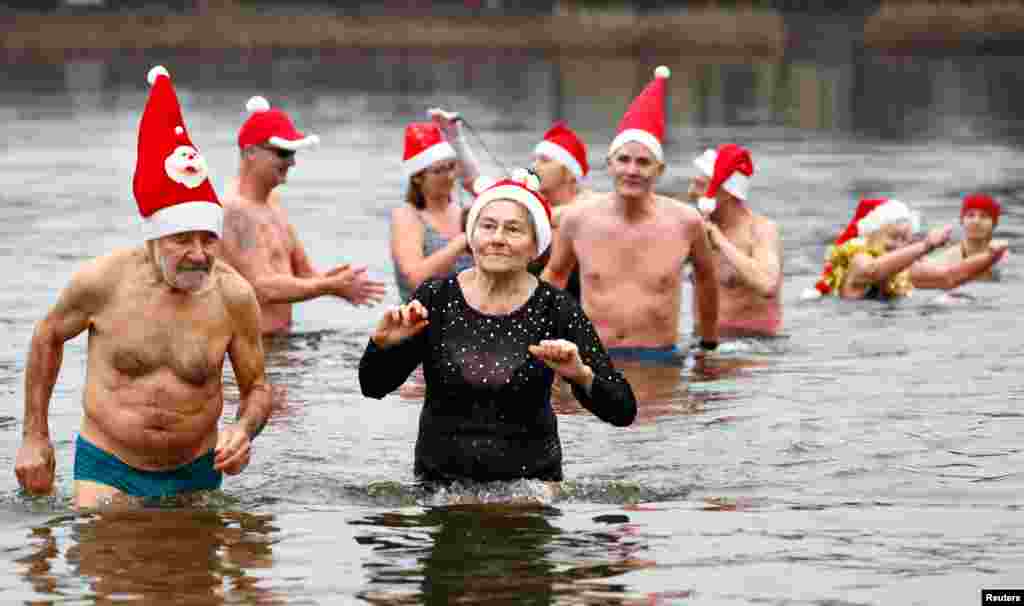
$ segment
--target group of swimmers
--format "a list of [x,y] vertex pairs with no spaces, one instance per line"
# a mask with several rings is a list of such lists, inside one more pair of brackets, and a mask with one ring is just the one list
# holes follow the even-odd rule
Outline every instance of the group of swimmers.
[[[749,196],[755,167],[749,150],[731,143],[707,150],[694,160],[695,172],[685,201],[655,193],[664,169],[664,99],[669,70],[661,66],[623,115],[605,159],[614,190],[602,194],[581,187],[589,169],[585,144],[566,124],[556,122],[535,148],[531,168],[498,178],[482,176],[457,114],[438,109],[406,129],[403,171],[408,183],[406,199],[391,214],[391,251],[402,303],[386,309],[371,335],[357,370],[362,392],[377,399],[397,389],[419,365],[427,386],[415,449],[414,475],[425,482],[562,479],[562,453],[550,397],[556,377],[567,384],[580,404],[607,423],[626,427],[637,417],[637,399],[616,363],[631,360],[677,361],[687,353],[678,346],[681,296],[686,266],[692,281],[698,353],[715,350],[721,337],[777,334],[781,329],[782,242],[776,222],[754,211]],[[320,272],[309,258],[279,196],[297,152],[317,144],[318,137],[298,132],[288,114],[256,96],[247,105],[250,115],[238,132],[239,171],[221,202],[210,184],[206,162],[189,137],[168,70],[158,66],[149,72],[150,94],[142,115],[133,188],[145,232],[142,246],[97,257],[78,269],[33,334],[26,372],[24,433],[14,469],[20,485],[32,494],[52,492],[56,465],[47,416],[65,342],[89,330],[83,422],[75,446],[74,503],[88,508],[124,498],[159,497],[219,488],[223,474],[238,474],[249,464],[253,443],[272,413],[272,396],[265,372],[263,335],[289,331],[293,304],[326,295],[358,305],[381,303],[386,285],[369,277],[364,266],[345,264]],[[964,200],[965,241],[930,260],[923,258],[948,243],[950,227],[933,230],[921,241],[913,241],[915,214],[898,200],[864,200],[849,226],[830,249],[816,292],[850,298],[906,296],[914,288],[949,288],[988,274],[1006,251],[1006,243],[991,240],[1001,210],[992,197],[977,195]],[[222,426],[224,354],[228,354],[241,393],[237,419]],[[475,201],[464,210],[453,193],[459,177]]]

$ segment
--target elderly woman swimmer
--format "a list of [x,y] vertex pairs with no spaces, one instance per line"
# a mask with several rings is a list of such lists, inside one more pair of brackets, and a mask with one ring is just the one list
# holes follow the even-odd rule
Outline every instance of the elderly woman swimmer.
[[630,426],[638,410],[631,386],[613,366],[592,325],[574,298],[529,274],[526,266],[545,251],[551,242],[550,206],[537,190],[536,177],[520,171],[481,192],[468,213],[467,230],[476,265],[449,277],[429,280],[417,288],[409,302],[387,311],[377,324],[360,362],[359,379],[364,396],[380,399],[400,386],[421,362],[427,389],[415,449],[414,474],[422,481],[446,484],[460,479],[480,482],[528,479],[559,481],[563,478],[561,445],[550,397],[556,373],[567,380],[578,402],[602,420],[617,426]]

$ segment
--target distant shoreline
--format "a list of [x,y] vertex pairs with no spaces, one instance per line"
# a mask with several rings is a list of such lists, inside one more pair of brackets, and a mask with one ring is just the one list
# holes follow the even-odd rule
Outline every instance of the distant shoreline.
[[[441,53],[473,49],[518,50],[566,54],[627,56],[684,54],[688,56],[781,58],[786,51],[788,33],[785,16],[773,10],[713,9],[644,17],[625,14],[571,14],[546,17],[483,16],[475,17],[350,17],[330,15],[262,15],[250,12],[220,10],[201,15],[89,14],[22,14],[0,17],[0,60],[60,63],[70,58],[165,50],[204,54],[223,52],[330,51],[334,49],[419,49]],[[993,3],[967,6],[922,2],[887,3],[864,20],[863,41],[865,47],[884,52],[983,47],[988,41],[1024,43],[1024,4]]]

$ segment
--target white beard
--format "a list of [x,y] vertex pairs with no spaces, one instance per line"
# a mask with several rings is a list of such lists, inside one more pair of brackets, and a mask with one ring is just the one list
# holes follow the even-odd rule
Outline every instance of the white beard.
[[164,281],[173,288],[182,291],[192,293],[200,291],[207,283],[209,276],[209,272],[201,270],[173,271],[168,265],[166,258],[158,254],[158,264]]

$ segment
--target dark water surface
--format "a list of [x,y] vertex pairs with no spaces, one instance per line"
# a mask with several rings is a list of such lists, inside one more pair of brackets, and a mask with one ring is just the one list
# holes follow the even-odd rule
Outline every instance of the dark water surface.
[[[847,221],[859,196],[893,195],[922,210],[928,226],[956,220],[961,194],[978,188],[996,194],[1005,206],[999,234],[1020,249],[1022,181],[1019,57],[877,57],[839,43],[838,49],[766,63],[675,57],[550,57],[526,53],[427,56],[366,51],[270,57],[137,56],[50,66],[5,63],[0,109],[6,133],[0,141],[0,309],[0,385],[8,404],[0,419],[0,603],[276,603],[795,604],[974,604],[982,587],[1024,587],[1024,427],[1019,252],[1005,263],[1003,283],[967,286],[954,298],[923,291],[901,304],[801,302],[799,293],[814,282],[827,240]],[[164,61],[174,77],[191,133],[209,160],[218,190],[236,169],[235,137],[248,96],[262,93],[293,112],[300,128],[320,134],[323,148],[300,155],[284,195],[292,219],[317,267],[353,260],[391,283],[387,212],[403,198],[400,161],[403,126],[434,104],[461,110],[494,156],[476,145],[486,164],[520,165],[552,119],[567,118],[588,140],[595,189],[610,186],[599,164],[621,112],[660,62],[672,66],[667,173],[661,190],[681,191],[695,156],[707,146],[735,140],[752,148],[757,168],[750,203],[780,222],[785,246],[785,334],[777,339],[729,343],[707,366],[626,370],[642,402],[639,422],[624,431],[603,424],[570,402],[558,403],[567,483],[557,499],[530,482],[425,495],[410,473],[422,384],[378,402],[360,397],[355,366],[379,312],[324,299],[297,306],[296,335],[267,342],[269,374],[288,394],[257,442],[251,466],[199,506],[76,514],[69,506],[73,452],[85,371],[85,336],[68,343],[49,422],[58,457],[58,496],[29,499],[18,490],[12,467],[20,439],[25,359],[31,331],[79,263],[141,239],[130,184],[147,68]],[[536,507],[460,505],[467,500],[500,501],[533,497]],[[228,416],[238,402],[228,369]]]

